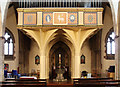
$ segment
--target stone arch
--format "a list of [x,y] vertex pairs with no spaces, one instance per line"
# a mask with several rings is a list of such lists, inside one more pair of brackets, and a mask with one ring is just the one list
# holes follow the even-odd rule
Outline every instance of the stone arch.
[[37,38],[36,32],[31,30],[23,29],[22,32],[24,32],[27,36],[35,41],[41,50],[41,45],[39,44],[39,40]]
[[74,43],[73,38],[67,33],[69,32],[67,32],[63,29],[57,29],[53,31],[46,40],[45,47],[46,49],[47,44],[55,38],[53,37],[57,34],[54,32],[57,32],[59,30],[63,30],[66,34],[67,38],[70,40],[73,45],[74,45]]
[[[117,22],[115,15],[115,11],[114,7],[115,7],[113,4],[114,1],[112,0],[108,0],[109,3],[111,8],[112,16],[113,24],[114,30],[116,33],[116,35],[118,31],[116,26]],[[118,12],[119,12],[119,11],[118,10]]]
[[120,29],[120,2],[119,0],[118,7],[118,21],[117,19],[118,23],[118,35],[119,37]]
[[80,44],[80,49],[81,51],[81,47],[82,47],[84,42],[91,36],[95,34],[93,33],[98,30],[96,29],[92,29],[90,30],[84,33],[86,34],[84,34],[85,36],[82,40]]
[[[65,37],[69,37],[64,35],[62,36],[62,40],[57,39],[59,38],[59,36],[55,38],[54,38],[57,34],[54,33],[59,32],[59,28],[58,30],[57,30],[50,36],[46,45],[45,44],[45,49],[48,49],[44,52],[46,52],[45,56],[46,54],[46,63],[47,61],[46,66],[46,77],[48,80],[49,76],[49,67],[48,69],[49,65],[49,53],[52,46],[59,41],[61,41],[65,43],[70,49],[70,51],[73,50],[74,51],[74,46],[72,42],[70,42],[72,41],[68,39]],[[74,53],[74,52],[71,52],[71,61],[73,59]],[[64,31],[64,30],[60,30],[60,31]],[[71,65],[72,66],[73,68],[73,65]],[[72,62],[70,63],[72,64]],[[71,71],[73,71],[72,69]],[[66,32],[64,32],[64,33],[65,33]],[[73,74],[72,73],[72,75],[73,75]],[[72,76],[71,75],[71,77],[72,77]]]
[[8,8],[11,2],[12,1],[8,1],[4,2],[3,6],[1,6],[1,9],[5,9],[2,11],[2,18],[3,16],[2,21],[2,36],[4,36],[5,30],[6,21],[7,17]]

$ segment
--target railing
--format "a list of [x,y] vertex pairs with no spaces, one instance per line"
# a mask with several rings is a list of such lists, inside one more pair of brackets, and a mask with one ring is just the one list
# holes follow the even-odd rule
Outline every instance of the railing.
[[19,0],[18,5],[19,3],[19,8],[31,8],[46,7],[50,7],[48,8],[53,7],[51,8],[56,7],[54,8],[58,7],[59,8],[63,7],[66,8],[64,7],[68,8],[69,6],[69,8],[73,7],[71,8],[76,7],[90,7],[88,8],[93,7],[101,7],[102,6],[102,2],[99,1],[101,0]]

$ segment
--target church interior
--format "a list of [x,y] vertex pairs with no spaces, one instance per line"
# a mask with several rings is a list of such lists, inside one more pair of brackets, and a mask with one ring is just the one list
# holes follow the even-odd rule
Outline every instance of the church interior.
[[[101,0],[90,0],[89,2],[85,2],[80,0],[35,0],[37,1],[29,0],[17,0],[19,1],[4,2],[0,1],[1,2],[0,9],[1,7],[0,16],[0,48],[1,48],[0,53],[0,73],[1,83],[2,81],[1,87],[30,87],[32,86],[43,87],[43,85],[40,86],[39,81],[45,79],[45,87],[46,85],[46,79],[48,83],[47,87],[48,86],[53,87],[57,85],[56,87],[66,86],[68,87],[72,86],[79,87],[87,87],[90,85],[94,87],[101,87],[112,86],[119,87],[120,71],[119,67],[120,65],[119,43],[120,39],[119,34],[119,19],[120,13],[119,5],[120,7],[119,1],[117,2],[118,6],[118,11],[115,7],[115,3],[114,5],[110,4],[114,2],[113,0],[99,1]],[[11,86],[10,81],[16,82],[17,83]],[[93,83],[95,84],[89,84],[84,86],[85,82]],[[26,85],[18,85],[23,83],[27,82],[25,83],[30,82]],[[119,82],[111,84],[110,86],[109,82]],[[61,85],[58,83],[61,82]],[[79,85],[75,83],[79,83]],[[102,80],[104,83],[103,85]]]

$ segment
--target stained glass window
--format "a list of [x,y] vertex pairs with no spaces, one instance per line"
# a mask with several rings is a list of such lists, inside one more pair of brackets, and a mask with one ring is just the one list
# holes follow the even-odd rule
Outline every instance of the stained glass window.
[[10,58],[11,56],[13,59],[14,51],[14,38],[12,33],[7,29],[6,29],[4,37],[5,39],[4,46],[4,50],[5,60],[7,56],[8,57]]
[[112,31],[108,38],[107,43],[107,54],[115,54],[115,43],[114,39],[115,37],[115,33],[113,32]]
[[115,34],[113,30],[110,30],[107,35],[106,38],[106,58],[109,59],[114,59],[115,51]]

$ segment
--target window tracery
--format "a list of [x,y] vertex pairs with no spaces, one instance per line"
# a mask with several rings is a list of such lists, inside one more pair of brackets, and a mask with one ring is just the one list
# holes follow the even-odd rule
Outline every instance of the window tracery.
[[106,47],[105,45],[106,49],[106,57],[104,58],[109,59],[114,59],[115,51],[115,34],[113,29],[111,29],[108,33],[106,37]]
[[5,59],[14,59],[14,43],[15,43],[13,34],[6,28],[4,36],[5,40],[4,45],[4,53]]

